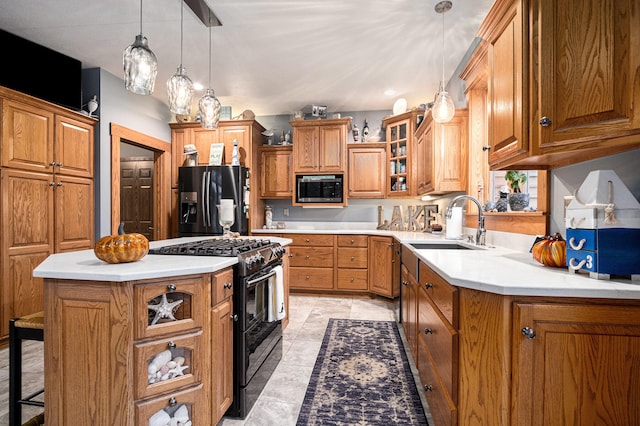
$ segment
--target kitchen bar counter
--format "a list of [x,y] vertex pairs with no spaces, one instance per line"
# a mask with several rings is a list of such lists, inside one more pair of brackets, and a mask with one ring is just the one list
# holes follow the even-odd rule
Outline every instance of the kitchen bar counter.
[[[51,255],[34,270],[33,276],[45,278],[77,280],[104,281],[121,282],[135,280],[180,276],[215,272],[238,263],[237,257],[219,257],[172,255],[155,255],[149,254],[135,262],[115,264],[109,264],[98,259],[92,249]],[[187,237],[150,242],[150,248],[156,248],[164,246],[215,237]],[[269,239],[278,242],[283,246],[289,244],[291,239],[271,237]]]
[[[409,248],[424,262],[450,283],[460,287],[484,291],[500,295],[571,297],[618,299],[640,299],[640,282],[627,279],[596,280],[583,273],[573,273],[565,268],[546,267],[536,262],[530,254],[493,246],[480,247],[461,241],[446,240],[443,234],[435,234],[420,232],[405,232],[369,229],[359,229],[354,229],[290,229],[252,230],[254,234],[268,233],[285,235],[289,233],[328,234],[357,234],[393,236],[401,242],[404,248]],[[409,243],[457,243],[473,248],[470,250],[432,249],[414,249]]]

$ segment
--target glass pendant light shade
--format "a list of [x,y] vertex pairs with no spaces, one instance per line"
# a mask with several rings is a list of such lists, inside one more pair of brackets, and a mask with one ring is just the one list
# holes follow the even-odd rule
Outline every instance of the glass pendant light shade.
[[432,108],[432,116],[434,120],[439,123],[449,122],[455,114],[455,106],[452,98],[445,89],[444,68],[445,56],[444,35],[444,13],[451,9],[452,5],[452,2],[448,0],[443,0],[436,4],[434,9],[438,13],[442,15],[442,80]]
[[434,104],[432,108],[432,116],[435,122],[442,123],[447,122],[451,120],[455,114],[455,106],[453,100],[451,96],[447,91],[441,90],[437,95]]
[[186,75],[186,71],[181,64],[177,70],[177,71],[167,82],[168,98],[170,111],[176,114],[185,115],[190,115],[194,90],[192,80]]
[[221,106],[219,100],[214,96],[214,89],[208,88],[205,95],[199,100],[199,110],[201,118],[201,127],[208,129],[214,129],[218,128]]
[[123,53],[124,80],[126,89],[134,93],[144,95],[149,95],[153,93],[157,72],[158,65],[156,56],[149,48],[147,38],[142,35],[142,0],[140,1],[140,34],[135,37],[134,43],[127,47]]

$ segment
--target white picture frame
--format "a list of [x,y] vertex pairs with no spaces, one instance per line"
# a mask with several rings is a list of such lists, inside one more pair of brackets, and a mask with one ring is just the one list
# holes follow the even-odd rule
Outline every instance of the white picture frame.
[[224,154],[224,144],[211,144],[210,149],[209,161],[209,165],[216,165],[218,166],[223,164]]

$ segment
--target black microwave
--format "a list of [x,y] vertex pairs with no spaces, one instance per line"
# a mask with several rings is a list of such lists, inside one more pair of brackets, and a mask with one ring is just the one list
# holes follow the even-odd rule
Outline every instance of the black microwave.
[[343,175],[296,175],[296,203],[343,203]]

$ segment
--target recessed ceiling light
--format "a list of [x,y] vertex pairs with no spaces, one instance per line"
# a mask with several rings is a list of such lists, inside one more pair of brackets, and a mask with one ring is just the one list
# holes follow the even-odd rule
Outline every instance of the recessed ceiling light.
[[388,89],[384,91],[384,95],[389,96],[395,96],[397,93],[398,92],[394,89]]

